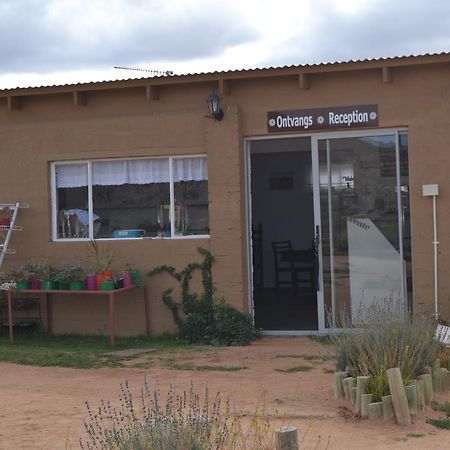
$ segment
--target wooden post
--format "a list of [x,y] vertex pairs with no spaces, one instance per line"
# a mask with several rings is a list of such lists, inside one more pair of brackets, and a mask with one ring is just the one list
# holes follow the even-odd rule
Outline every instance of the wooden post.
[[407,399],[410,412],[411,416],[417,415],[417,394],[416,385],[408,385],[410,386],[405,386],[405,392]]
[[368,416],[369,420],[375,420],[380,417],[381,417],[382,413],[382,402],[373,402],[375,403],[370,403],[368,406]]
[[440,380],[441,382],[440,375],[440,361],[441,360],[437,359],[432,363],[432,374],[433,388],[434,392],[441,392],[441,390],[442,392]]
[[286,426],[275,430],[276,436],[276,450],[298,450],[298,437],[297,428],[290,426]]
[[365,393],[365,387],[369,379],[369,377],[365,376],[358,376],[357,379],[356,401],[355,411],[357,415],[361,415],[361,395]]
[[8,311],[8,320],[9,336],[9,340],[10,344],[14,344],[13,327],[13,316],[12,318],[13,312],[13,292],[11,288],[7,290]]
[[[357,388],[358,387],[354,386],[352,387],[351,388],[351,400],[353,408],[357,407],[356,406],[356,396]],[[355,384],[355,382],[352,383]]]
[[417,397],[417,406],[418,410],[422,411],[425,405],[424,388],[424,381],[420,379],[416,381]]
[[384,420],[389,420],[393,418],[394,416],[394,411],[393,406],[392,399],[391,395],[387,395],[382,397],[382,404],[383,416]]
[[445,368],[441,368],[440,371],[440,383],[442,391],[442,392],[446,392],[448,389],[448,370]]
[[361,394],[361,417],[364,418],[368,418],[369,415],[368,411],[368,407],[369,405],[372,401],[372,394]]
[[347,378],[347,376],[348,376],[346,372],[335,372],[333,382],[333,388],[334,398],[337,399],[344,398],[345,395],[344,390],[342,383],[343,379]]
[[47,332],[50,336],[53,332],[53,300],[51,294],[47,291],[45,295],[46,297],[46,302],[47,322]]
[[114,291],[111,291],[109,295],[109,314],[110,318],[109,322],[110,332],[110,340],[111,346],[115,346],[115,320],[114,299]]
[[433,398],[433,392],[432,377],[431,375],[427,373],[419,376],[418,379],[423,381],[424,383],[424,394],[425,404],[429,406],[430,405]]
[[150,324],[149,311],[150,309],[149,302],[148,283],[144,284],[144,305],[145,315],[146,335],[150,337]]
[[354,379],[351,377],[349,377],[342,380],[342,383],[344,391],[345,399],[350,402],[351,402],[351,392],[353,381]]
[[386,371],[387,376],[394,409],[394,410],[398,425],[405,426],[411,425],[411,416],[405,391],[402,380],[401,374],[399,368],[391,368]]

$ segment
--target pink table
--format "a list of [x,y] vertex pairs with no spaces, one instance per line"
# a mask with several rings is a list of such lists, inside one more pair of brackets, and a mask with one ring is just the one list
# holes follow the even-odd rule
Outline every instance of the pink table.
[[[45,295],[46,299],[47,313],[47,330],[48,334],[52,334],[52,324],[53,320],[52,315],[52,307],[53,299],[51,294],[62,295],[78,295],[99,296],[103,296],[107,295],[109,299],[109,322],[110,342],[113,347],[115,344],[115,310],[114,306],[115,300],[115,296],[130,290],[137,288],[137,286],[131,286],[109,291],[72,290],[36,290],[32,289],[20,290],[11,289],[7,291],[8,307],[9,340],[12,345],[14,343],[13,328],[13,309],[12,307],[15,293],[26,294]],[[144,293],[145,299],[144,304],[145,310],[146,334],[150,335],[149,314],[149,309],[147,293],[144,287]]]

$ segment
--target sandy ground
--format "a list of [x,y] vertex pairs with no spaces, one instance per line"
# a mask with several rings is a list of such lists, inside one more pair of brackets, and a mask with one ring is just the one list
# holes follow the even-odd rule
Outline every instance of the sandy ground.
[[[95,404],[101,399],[118,399],[119,383],[126,379],[137,393],[146,375],[150,383],[158,378],[162,393],[171,382],[179,390],[188,389],[192,380],[200,390],[207,382],[210,392],[220,391],[223,397],[230,396],[233,410],[237,412],[253,412],[257,407],[264,408],[267,414],[283,416],[283,423],[298,427],[301,449],[422,449],[450,449],[450,431],[437,429],[425,423],[426,418],[439,416],[430,408],[420,413],[411,427],[399,427],[393,422],[360,420],[353,417],[345,402],[333,400],[331,385],[332,374],[324,372],[334,367],[331,360],[312,360],[279,356],[290,355],[327,355],[330,349],[307,338],[267,337],[247,347],[214,350],[204,353],[187,353],[175,356],[175,362],[227,366],[244,366],[248,368],[236,372],[173,370],[153,356],[155,362],[150,368],[92,369],[42,368],[0,363],[0,449],[79,449],[79,438],[84,435],[83,420],[87,415],[84,403],[86,399]],[[296,373],[277,372],[275,368],[287,368],[299,365],[311,365],[315,368],[308,372]],[[151,353],[137,357],[135,361],[144,362],[152,357]],[[450,398],[450,394],[437,399],[442,401]]]

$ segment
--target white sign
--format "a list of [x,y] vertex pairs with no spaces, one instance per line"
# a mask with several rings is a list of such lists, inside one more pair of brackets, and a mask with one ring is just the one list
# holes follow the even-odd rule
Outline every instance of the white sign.
[[399,253],[370,219],[366,218],[347,218],[348,249],[349,263],[352,321],[356,320],[359,309],[368,307],[374,302],[391,298],[397,302],[401,297],[401,266]]

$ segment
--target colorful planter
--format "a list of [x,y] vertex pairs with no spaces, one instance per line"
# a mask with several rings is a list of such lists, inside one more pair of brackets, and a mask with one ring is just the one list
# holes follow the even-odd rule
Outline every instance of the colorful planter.
[[85,282],[85,286],[86,290],[90,290],[93,291],[97,290],[96,275],[88,275],[86,278]]
[[[70,281],[69,289],[72,290],[84,290],[85,288],[85,283],[82,281],[72,281],[71,283]],[[95,290],[94,288],[93,290]]]
[[16,289],[21,290],[23,290],[30,289],[31,285],[32,284],[28,281],[17,281],[16,284]]
[[41,283],[41,290],[56,290],[57,288],[56,282],[47,280],[42,280]]
[[101,290],[101,283],[102,283],[104,278],[104,274],[97,274],[96,277],[96,284],[97,290]]
[[133,285],[132,276],[131,272],[129,271],[125,271],[123,272],[122,273],[123,283],[123,287],[129,287]]
[[109,291],[114,290],[114,282],[112,281],[103,281],[100,285],[100,290],[103,291]]
[[132,284],[136,286],[140,285],[141,283],[141,273],[139,269],[131,269]]
[[31,289],[36,290],[42,289],[41,288],[41,280],[39,279],[35,279],[31,280]]
[[69,290],[69,282],[58,282],[58,287],[56,287],[60,290]]

